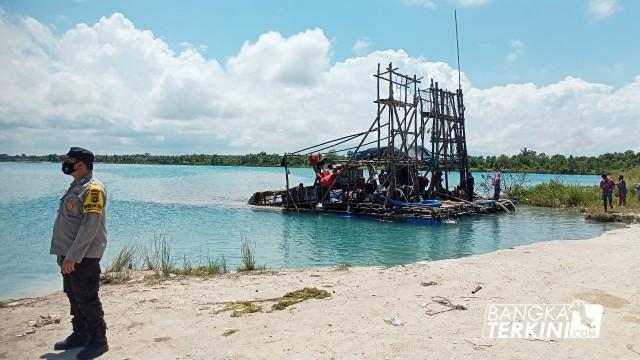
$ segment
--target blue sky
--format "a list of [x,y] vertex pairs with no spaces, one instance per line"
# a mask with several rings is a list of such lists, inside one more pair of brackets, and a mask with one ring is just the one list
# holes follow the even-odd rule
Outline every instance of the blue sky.
[[98,153],[244,153],[262,151],[282,153],[368,128],[374,114],[375,83],[371,75],[378,63],[394,62],[404,73],[433,78],[449,89],[458,86],[453,11],[458,10],[468,141],[471,154],[513,154],[525,147],[542,152],[580,155],[640,149],[640,49],[638,43],[640,1],[620,0],[511,1],[485,0],[264,1],[207,2],[203,1],[0,1],[0,153],[60,153],[72,144],[89,147]]
[[[464,6],[448,1],[437,1],[434,7],[407,5],[400,0],[346,1],[116,1],[2,0],[0,6],[10,13],[31,16],[50,26],[57,35],[81,22],[91,24],[115,12],[123,12],[138,28],[149,29],[178,51],[183,43],[207,46],[205,56],[222,60],[237,53],[242,43],[268,31],[277,31],[288,36],[316,27],[322,28],[328,38],[332,40],[334,53],[332,61],[340,61],[354,55],[353,46],[358,39],[368,39],[371,44],[368,50],[403,49],[411,56],[456,64],[453,8],[458,9],[462,51],[462,66],[476,85],[484,87],[515,82],[532,82],[538,85],[550,84],[570,74],[589,81],[621,85],[640,73],[640,49],[638,45],[640,1],[618,1],[619,10],[603,20],[589,15],[587,0],[493,1],[481,6]],[[523,54],[510,64],[506,59],[512,48],[513,40],[524,43]]]

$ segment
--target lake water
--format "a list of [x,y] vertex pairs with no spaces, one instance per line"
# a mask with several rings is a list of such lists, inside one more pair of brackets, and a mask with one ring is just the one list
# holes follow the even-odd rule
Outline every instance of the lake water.
[[[418,261],[461,257],[539,241],[555,239],[588,239],[616,225],[586,222],[581,215],[554,210],[522,207],[513,215],[492,215],[463,218],[458,224],[412,225],[333,216],[286,213],[254,210],[244,204],[254,191],[282,188],[285,179],[281,168],[96,164],[95,176],[104,182],[108,190],[107,218],[109,242],[102,268],[123,246],[149,242],[162,234],[171,242],[173,258],[179,266],[185,256],[195,264],[208,258],[216,259],[224,255],[232,269],[239,265],[241,238],[245,237],[255,243],[257,262],[272,268],[308,267],[346,263],[357,265],[396,265]],[[60,197],[69,185],[71,178],[61,173],[59,164],[45,163],[0,163],[0,295],[0,299],[39,295],[61,289],[61,281],[55,258],[48,254],[52,227]],[[575,176],[532,174],[528,179],[533,183],[554,179],[577,184],[598,184],[599,176]],[[291,169],[291,182],[309,184],[314,180],[310,169]]]

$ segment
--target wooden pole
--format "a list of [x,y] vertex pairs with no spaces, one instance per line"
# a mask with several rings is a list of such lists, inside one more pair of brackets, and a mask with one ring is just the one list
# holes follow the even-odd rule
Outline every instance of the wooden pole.
[[380,147],[381,133],[382,129],[380,127],[380,116],[379,118],[381,104],[380,103],[380,63],[378,63],[377,66],[377,75],[376,79],[377,89],[377,125],[378,129],[377,136],[377,161],[380,161],[381,154],[380,153]]
[[284,164],[285,164],[286,184],[286,189],[288,196],[293,204],[297,212],[299,212],[297,205],[291,194],[290,190],[289,179],[288,161],[288,157],[285,154],[284,160],[285,158]]

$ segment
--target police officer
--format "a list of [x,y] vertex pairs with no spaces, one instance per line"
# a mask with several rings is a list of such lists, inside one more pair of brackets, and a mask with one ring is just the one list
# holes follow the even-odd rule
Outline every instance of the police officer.
[[96,358],[109,350],[106,336],[106,324],[103,318],[104,314],[99,297],[99,276],[101,272],[99,262],[105,251],[107,240],[105,219],[106,192],[102,183],[92,176],[94,154],[89,150],[79,147],[71,147],[62,164],[62,172],[73,177],[73,181],[61,199],[54,226],[50,253],[56,255],[63,277],[63,289],[69,300],[73,331],[67,338],[53,345],[55,350],[65,350],[77,347],[85,347],[77,355],[78,360]]

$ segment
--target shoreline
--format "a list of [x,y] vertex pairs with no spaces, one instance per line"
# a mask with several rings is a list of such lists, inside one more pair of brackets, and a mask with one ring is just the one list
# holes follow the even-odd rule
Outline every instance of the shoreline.
[[[62,291],[62,282],[59,273],[52,273],[48,275],[53,280],[46,281],[43,279],[38,282],[41,284],[30,284],[28,294],[17,296],[0,296],[0,309],[5,304],[18,301],[43,298]],[[499,249],[495,249],[484,252],[476,253],[455,257],[433,260],[424,260],[402,264],[388,265],[369,265],[353,264],[345,263],[350,267],[374,267],[387,268],[397,266],[407,266],[423,262],[430,262],[448,260],[453,260],[474,257],[503,250],[512,249],[539,243],[544,243],[552,241],[584,241],[592,239],[587,237],[578,239],[569,239],[565,240],[561,239],[539,240],[531,243],[516,245]],[[541,207],[531,206],[526,206],[536,209],[542,209],[551,211],[577,213],[575,214],[595,223],[610,223],[616,228],[603,230],[595,237],[600,236],[608,232],[631,225],[636,224],[634,222],[616,221],[604,221],[600,219],[590,219],[578,208]],[[265,270],[272,271],[291,271],[321,269],[329,269],[341,265],[341,262],[334,265],[314,265],[285,268],[278,267],[274,268],[269,267]],[[255,211],[274,212],[283,212],[283,208],[277,208],[248,205],[243,206]],[[104,275],[109,262],[101,262],[101,267]],[[34,290],[41,285],[46,286],[46,290],[40,291]],[[143,273],[148,270],[137,269],[133,272]],[[225,275],[235,274],[235,270]],[[51,285],[51,283],[56,284],[52,286],[47,286],[45,284]],[[640,220],[640,214],[637,215]],[[326,216],[334,216],[330,214]],[[218,276],[226,274],[219,274]]]
[[[386,268],[375,266],[368,267],[285,269],[240,274],[234,273],[208,278],[176,278],[154,283],[141,280],[139,272],[131,283],[103,286],[101,290],[111,349],[105,358],[140,358],[152,353],[157,359],[196,358],[417,358],[485,358],[633,358],[640,349],[640,281],[635,271],[640,252],[640,224],[610,230],[588,240],[550,240],[461,258],[420,262]],[[574,298],[601,304],[604,308],[600,338],[547,340],[482,338],[483,313],[487,304],[504,303],[570,303]],[[61,291],[41,297],[18,300],[19,304],[0,307],[0,358],[72,358],[73,350],[62,355],[53,352],[51,345],[68,334],[70,328],[66,298]],[[314,288],[328,292],[328,298],[307,300],[280,310],[271,310],[269,300],[303,288]],[[252,301],[264,310],[233,317],[223,302]],[[442,297],[467,309],[448,311],[430,316],[424,312],[448,309],[430,301],[435,297]],[[402,322],[403,326],[394,326],[383,321],[391,316]]]

